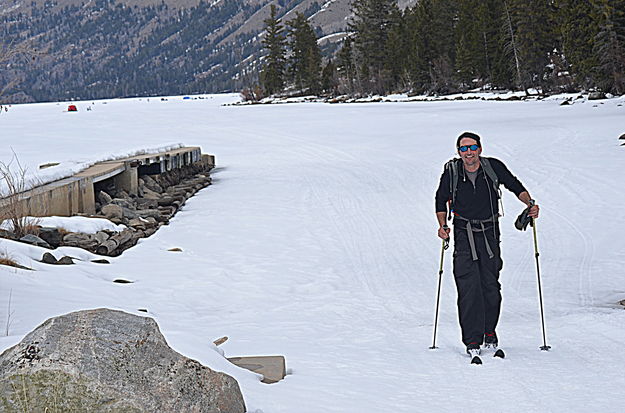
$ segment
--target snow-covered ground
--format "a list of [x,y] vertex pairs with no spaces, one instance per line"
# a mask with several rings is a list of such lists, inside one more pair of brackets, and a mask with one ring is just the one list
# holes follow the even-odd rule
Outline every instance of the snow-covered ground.
[[[221,106],[238,98],[226,95],[195,99],[132,99],[77,103],[78,113],[66,113],[67,104],[16,105],[0,115],[0,161],[9,162],[13,152],[32,172],[42,163],[61,162],[43,172],[60,176],[98,160],[179,144],[198,145],[218,158],[213,185],[192,197],[170,224],[105,266],[88,262],[94,255],[67,247],[53,253],[83,258],[76,266],[55,267],[35,262],[45,250],[0,239],[0,250],[36,272],[0,267],[0,327],[4,334],[11,299],[9,336],[0,338],[0,351],[13,345],[47,318],[79,309],[109,307],[136,313],[143,307],[156,319],[169,343],[180,352],[238,379],[250,412],[274,413],[459,411],[464,412],[621,412],[625,391],[625,311],[616,303],[625,298],[625,215],[624,166],[625,150],[617,139],[625,130],[625,98],[560,106],[558,100],[527,102],[460,101],[348,104],[296,103],[285,105]],[[501,278],[504,300],[499,335],[508,357],[503,360],[487,359],[482,366],[471,366],[460,341],[451,268],[451,251],[446,253],[437,351],[427,349],[431,345],[440,249],[432,200],[444,162],[453,156],[456,136],[467,129],[483,136],[484,155],[502,158],[542,206],[538,230],[549,352],[539,351],[542,340],[532,233],[515,231],[512,223],[523,206],[510,193],[504,193],[505,217],[501,220],[504,267]],[[221,348],[227,356],[283,354],[290,374],[276,385],[261,384],[257,375],[229,364],[210,342],[224,335],[231,337]],[[118,276],[135,282],[129,285],[112,283]],[[183,252],[166,251],[178,246]]]

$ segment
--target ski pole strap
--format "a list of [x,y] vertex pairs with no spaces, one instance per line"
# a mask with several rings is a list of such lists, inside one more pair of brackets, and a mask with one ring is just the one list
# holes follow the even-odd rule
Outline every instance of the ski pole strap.
[[[471,251],[473,261],[477,261],[478,259],[473,232],[480,232],[485,233],[486,229],[484,224],[493,223],[497,222],[498,216],[493,216],[485,220],[480,220],[468,219],[463,217],[459,215],[455,215],[455,219],[466,222],[466,227],[467,235]],[[485,234],[484,236],[486,249],[490,259],[494,257],[491,247]],[[474,227],[474,225],[479,227]]]

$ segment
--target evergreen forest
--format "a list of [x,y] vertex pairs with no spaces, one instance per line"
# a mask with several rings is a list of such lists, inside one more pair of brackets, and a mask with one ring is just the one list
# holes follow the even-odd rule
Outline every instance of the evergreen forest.
[[522,90],[529,95],[591,90],[621,95],[625,93],[625,0],[419,0],[414,7],[400,10],[394,0],[354,0],[352,4],[353,17],[341,48],[334,56],[327,56],[323,65],[317,57],[306,60],[301,51],[319,50],[312,41],[302,49],[297,39],[303,23],[289,22],[290,30],[284,30],[283,24],[274,14],[266,21],[265,58],[260,80],[265,94],[301,94],[322,92],[328,94],[385,94],[396,92],[436,95],[472,90]]

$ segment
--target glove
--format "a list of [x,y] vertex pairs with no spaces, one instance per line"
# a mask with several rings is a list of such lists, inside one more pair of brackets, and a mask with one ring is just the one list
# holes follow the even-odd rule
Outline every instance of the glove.
[[527,229],[528,224],[532,226],[533,226],[533,217],[532,219],[529,215],[530,206],[524,210],[522,212],[517,218],[515,222],[515,226],[517,230],[523,231]]

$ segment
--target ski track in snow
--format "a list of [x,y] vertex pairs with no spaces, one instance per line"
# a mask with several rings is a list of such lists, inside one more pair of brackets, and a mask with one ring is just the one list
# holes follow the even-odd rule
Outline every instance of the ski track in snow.
[[[614,299],[625,292],[620,234],[625,230],[625,221],[622,167],[623,148],[616,146],[625,110],[611,101],[596,108],[584,103],[560,108],[556,102],[447,102],[347,105],[304,104],[234,107],[217,106],[232,96],[200,101],[120,100],[75,115],[68,126],[68,116],[53,104],[17,105],[0,120],[0,138],[28,136],[12,143],[17,153],[27,153],[25,163],[36,166],[51,159],[64,162],[101,157],[114,146],[116,153],[181,140],[218,156],[213,185],[195,195],[168,225],[104,267],[86,263],[59,270],[31,261],[36,273],[0,269],[0,309],[7,309],[8,289],[12,291],[13,318],[10,337],[0,337],[0,348],[7,348],[48,317],[78,309],[104,306],[131,311],[147,308],[175,350],[238,378],[250,412],[272,413],[461,411],[466,412],[550,412],[621,411],[624,384],[625,312],[616,308]],[[484,154],[502,159],[539,202],[542,214],[537,226],[549,352],[543,352],[532,232],[517,232],[512,225],[523,206],[503,188],[506,216],[501,220],[504,267],[501,278],[504,300],[499,332],[506,359],[498,360],[485,353],[483,366],[471,366],[460,340],[451,267],[453,245],[446,253],[436,351],[431,349],[440,249],[432,200],[444,162],[453,156],[455,137],[466,129],[483,134]],[[275,385],[262,385],[256,375],[230,365],[207,343],[224,334],[231,339],[221,347],[228,355],[285,354],[290,375]],[[56,142],[43,155],[36,151],[42,142]],[[135,282],[122,286],[110,283],[118,276]],[[10,159],[10,151],[2,149],[0,160]],[[182,247],[182,253],[166,252],[173,246]]]

